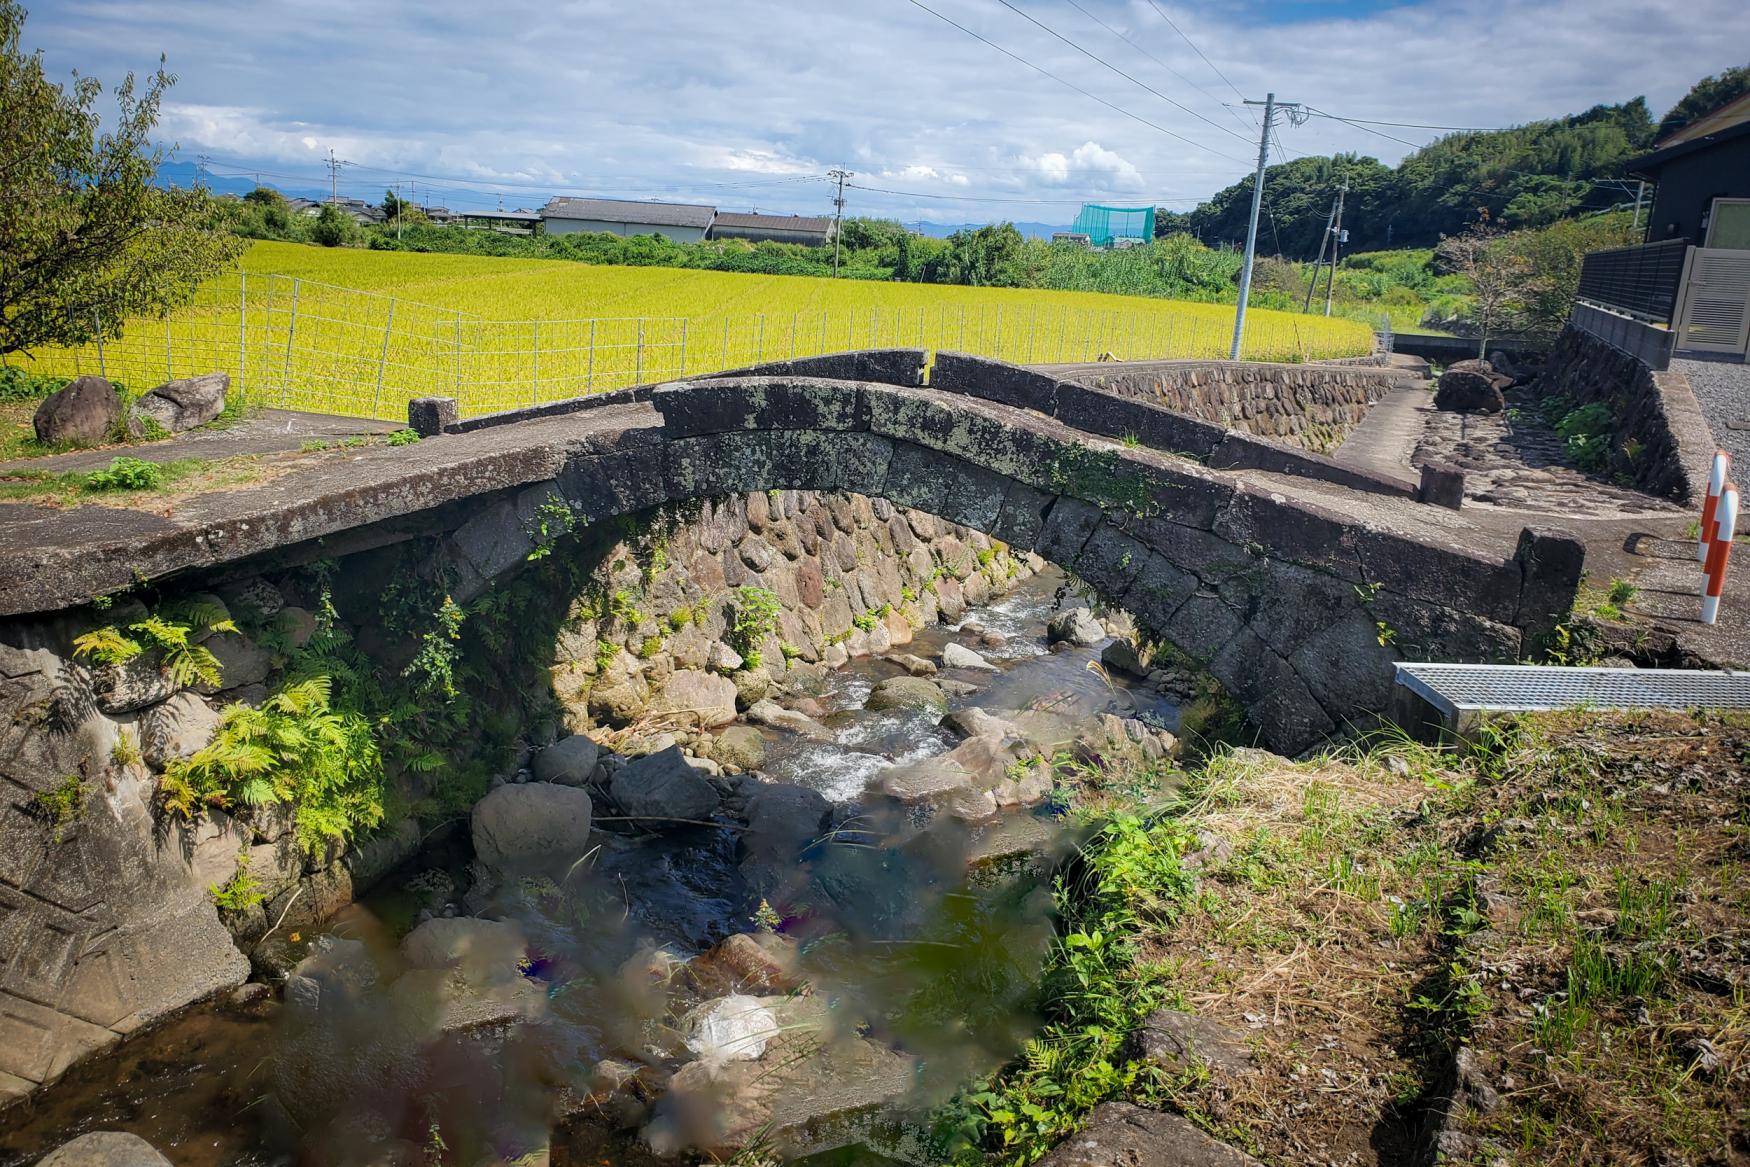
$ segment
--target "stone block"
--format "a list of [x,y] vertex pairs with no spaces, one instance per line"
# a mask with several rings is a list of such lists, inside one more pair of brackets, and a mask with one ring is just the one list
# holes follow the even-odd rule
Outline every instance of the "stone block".
[[1102,518],[1102,511],[1096,506],[1070,497],[1059,497],[1045,516],[1043,525],[1034,549],[1040,555],[1061,567],[1075,570],[1085,544]]
[[1519,606],[1521,575],[1519,566],[1511,561],[1498,561],[1458,549],[1394,533],[1355,528],[1355,543],[1367,581],[1409,599],[1470,613],[1498,623],[1514,624]]
[[442,434],[459,422],[459,408],[457,400],[451,397],[422,397],[409,400],[407,409],[408,426],[423,438]]
[[662,415],[670,439],[716,433],[752,430],[867,430],[867,411],[859,384],[849,381],[753,377],[680,383],[658,387],[652,394],[651,403]]
[[1462,508],[1464,498],[1465,474],[1461,468],[1445,463],[1431,462],[1423,465],[1416,495],[1417,502],[1458,510]]
[[1147,1110],[1128,1103],[1110,1102],[1098,1105],[1080,1131],[1063,1141],[1039,1162],[1039,1167],[1139,1167],[1144,1164],[1177,1167],[1260,1167],[1258,1161],[1238,1149],[1219,1142],[1178,1115]]
[[969,395],[1019,408],[1030,409],[1050,416],[1056,413],[1056,396],[1060,383],[1050,376],[1000,361],[952,352],[938,352],[930,373],[930,388]]
[[1562,529],[1526,527],[1521,532],[1514,557],[1523,575],[1518,608],[1511,621],[1522,630],[1527,648],[1536,648],[1570,612],[1584,571],[1585,545],[1573,535]]
[[1111,438],[1133,437],[1143,445],[1155,450],[1205,459],[1229,434],[1222,426],[1178,413],[1154,404],[1068,383],[1058,386],[1055,403],[1057,419],[1067,425]]

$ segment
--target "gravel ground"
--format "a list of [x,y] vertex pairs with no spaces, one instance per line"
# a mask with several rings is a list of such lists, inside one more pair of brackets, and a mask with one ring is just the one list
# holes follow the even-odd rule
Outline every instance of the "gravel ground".
[[1670,370],[1684,374],[1692,388],[1717,443],[1732,455],[1735,466],[1750,466],[1750,364],[1685,359],[1671,361]]

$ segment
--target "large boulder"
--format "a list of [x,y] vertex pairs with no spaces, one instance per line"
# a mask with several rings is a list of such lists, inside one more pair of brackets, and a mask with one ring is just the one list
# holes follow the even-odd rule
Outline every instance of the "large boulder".
[[1458,362],[1443,372],[1437,383],[1434,405],[1438,410],[1492,414],[1501,412],[1506,408],[1500,385],[1487,363],[1480,361]]
[[170,1167],[169,1161],[145,1140],[131,1133],[100,1131],[82,1135],[62,1145],[38,1161],[37,1167]]
[[934,713],[938,717],[947,712],[947,699],[941,687],[927,678],[907,676],[888,677],[877,684],[866,699],[865,708],[872,710],[916,710]]
[[534,776],[540,781],[569,786],[582,786],[590,780],[598,764],[599,748],[593,740],[581,733],[563,739],[544,749],[535,758],[533,764]]
[[1066,643],[1078,646],[1091,646],[1106,638],[1105,629],[1088,608],[1078,607],[1061,611],[1053,615],[1047,624],[1047,643]]
[[107,441],[121,412],[120,399],[111,383],[102,377],[88,375],[77,378],[45,399],[38,407],[32,420],[36,439],[46,445],[97,445]]
[[154,427],[170,433],[178,433],[211,422],[223,412],[230,381],[227,373],[211,373],[189,378],[171,380],[141,396],[129,409],[127,430],[136,438],[149,436]]
[[686,760],[677,745],[629,762],[615,773],[608,791],[625,814],[634,818],[653,820],[652,825],[661,825],[661,820],[681,820],[704,821],[720,807],[720,796],[708,780]]
[[817,741],[832,741],[836,739],[832,731],[805,713],[784,707],[768,698],[754,703],[747,711],[748,719],[754,723],[788,731]]
[[736,767],[742,770],[754,770],[763,765],[766,757],[766,741],[764,736],[756,727],[745,725],[734,725],[723,730],[708,745],[707,752],[712,759],[723,765]]
[[506,785],[493,790],[474,807],[472,818],[472,838],[477,857],[491,867],[520,858],[548,855],[580,855],[586,850],[592,815],[591,799],[585,791],[569,786],[538,782]]

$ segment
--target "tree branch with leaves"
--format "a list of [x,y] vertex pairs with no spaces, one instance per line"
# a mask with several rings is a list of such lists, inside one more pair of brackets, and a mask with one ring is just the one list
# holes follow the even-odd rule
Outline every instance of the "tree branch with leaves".
[[166,152],[151,141],[164,94],[176,79],[160,65],[141,88],[131,73],[113,90],[117,111],[106,123],[96,108],[104,89],[96,79],[76,75],[66,88],[46,77],[40,53],[26,53],[21,44],[26,11],[14,0],[0,0],[0,355],[43,347],[81,345],[100,335],[117,336],[128,318],[162,316],[190,301],[201,281],[233,265],[246,243],[219,228],[214,199],[203,189],[163,189],[152,184]]

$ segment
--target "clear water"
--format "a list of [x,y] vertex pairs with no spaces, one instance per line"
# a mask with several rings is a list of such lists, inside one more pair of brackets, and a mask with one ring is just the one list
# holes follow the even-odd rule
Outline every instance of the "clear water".
[[[921,1110],[1011,1056],[1038,1024],[1028,1007],[1051,933],[1050,894],[1034,880],[981,888],[968,883],[966,857],[978,832],[944,816],[930,819],[858,800],[883,771],[950,750],[955,741],[926,714],[861,709],[874,684],[902,670],[890,662],[866,658],[832,675],[823,698],[831,743],[769,731],[768,778],[811,786],[839,805],[850,826],[780,872],[748,872],[738,865],[738,835],[729,829],[691,828],[652,836],[598,833],[599,847],[569,867],[529,870],[492,888],[467,886],[465,843],[443,841],[330,926],[333,935],[364,942],[379,979],[314,1024],[289,1008],[270,1018],[238,1015],[217,1004],[198,1007],[76,1070],[25,1107],[0,1113],[0,1167],[20,1167],[83,1130],[139,1132],[180,1166],[356,1162],[367,1135],[392,1135],[402,1156],[427,1161],[433,1123],[449,1148],[444,1164],[515,1156],[545,1143],[554,1104],[602,1058],[669,1066],[684,1057],[675,1018],[691,1001],[679,978],[664,986],[643,972],[664,953],[682,960],[750,927],[762,896],[782,908],[782,930],[802,942],[805,977],[843,1025],[919,1059],[913,1107]],[[445,1035],[391,984],[399,970],[395,946],[423,903],[442,905],[414,889],[438,870],[452,882],[451,909],[518,922],[529,943],[520,989],[534,994],[545,1021],[484,1038]],[[1047,650],[1042,632],[1060,579],[1049,572],[966,620],[1007,639],[983,644],[970,629],[929,628],[900,650],[935,660],[950,639],[978,649],[999,671],[944,673],[979,688],[950,702],[1007,714],[1046,711],[1069,721],[1104,709],[1174,724],[1176,709],[1097,670],[1099,647]],[[566,1125],[553,1147],[554,1163],[631,1164],[653,1161],[632,1136],[587,1119]],[[833,1164],[887,1162],[865,1148],[830,1155]]]

